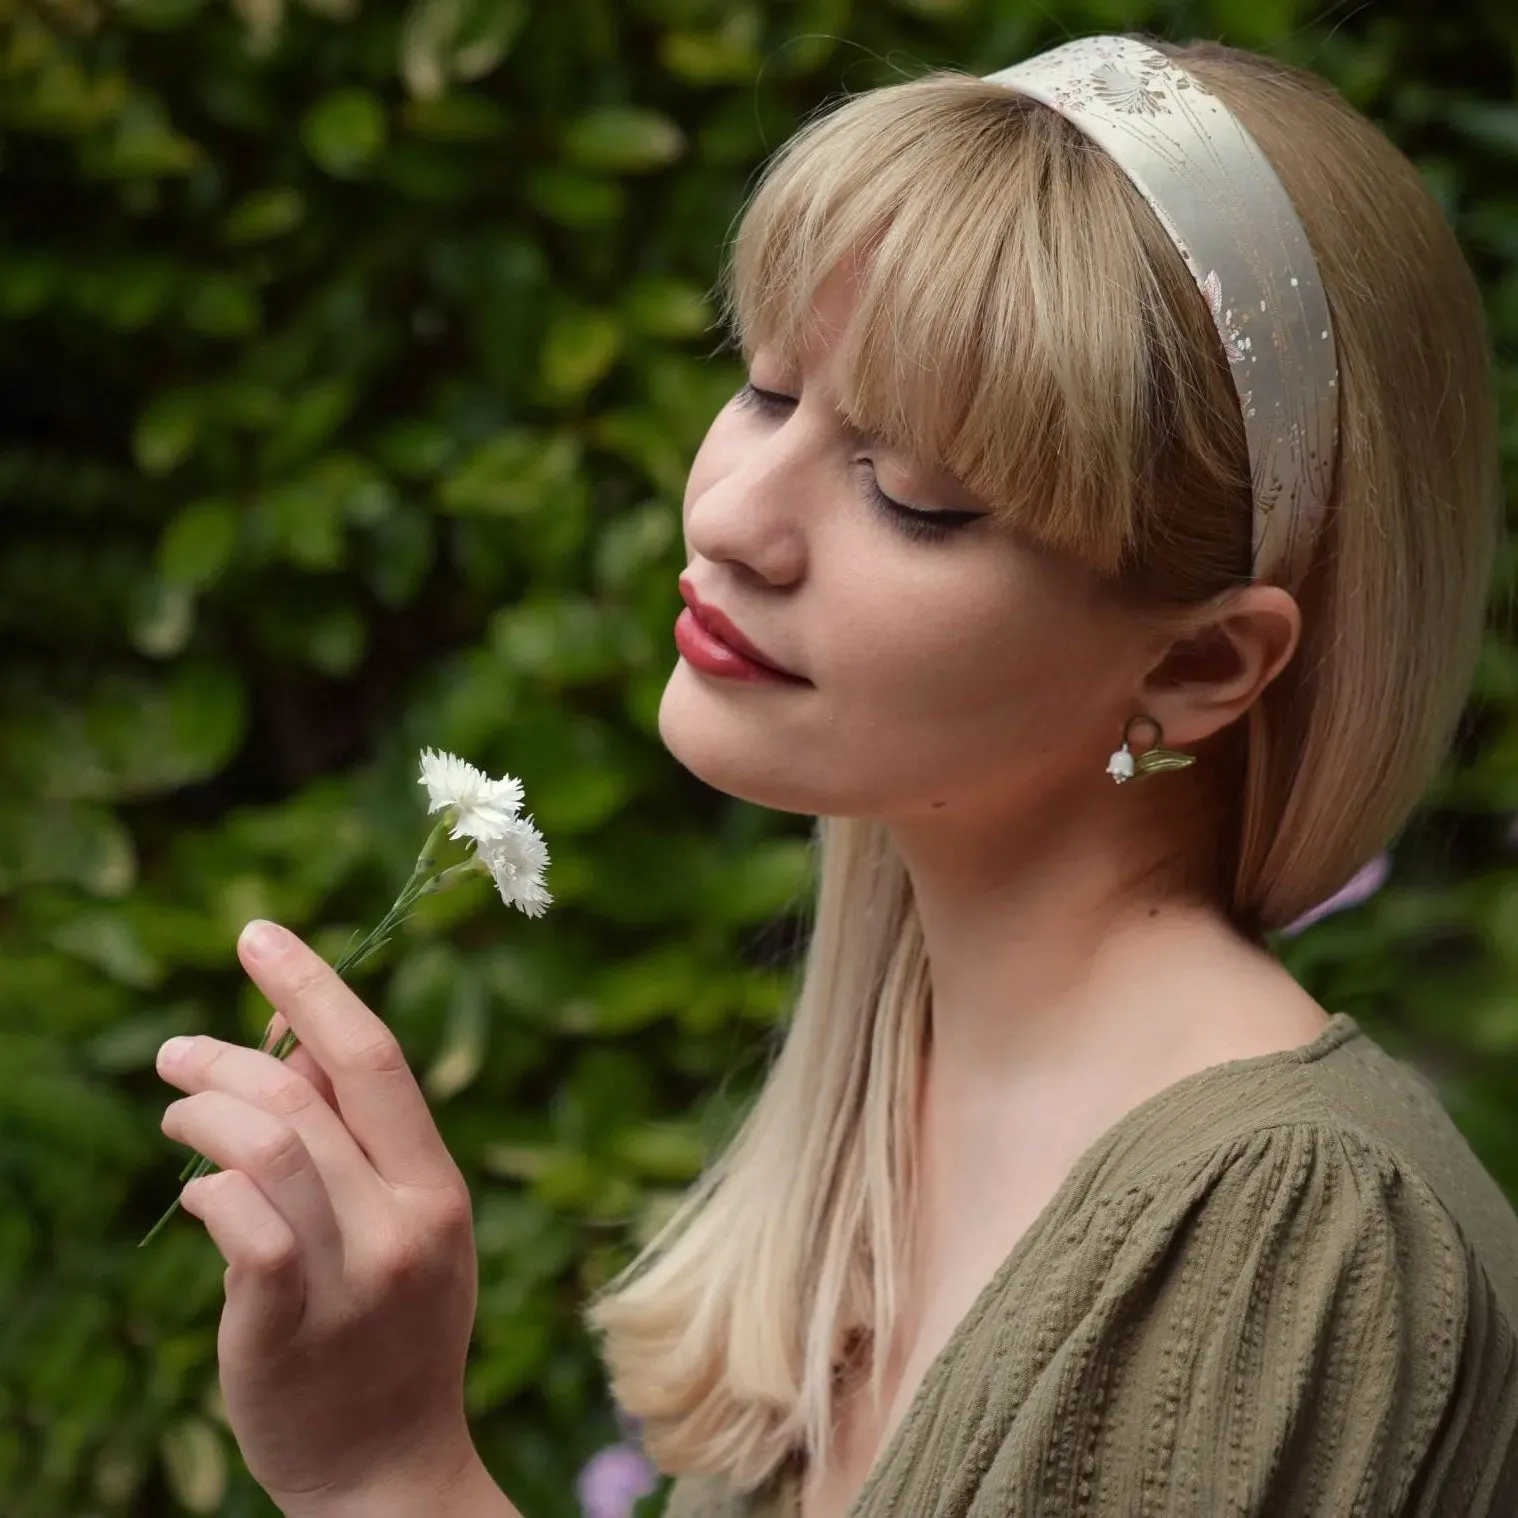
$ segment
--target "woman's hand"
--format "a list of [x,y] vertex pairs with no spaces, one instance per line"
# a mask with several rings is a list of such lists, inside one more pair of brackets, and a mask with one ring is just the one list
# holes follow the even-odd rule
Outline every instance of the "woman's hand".
[[243,966],[302,1042],[286,1060],[203,1036],[160,1053],[159,1073],[189,1095],[168,1105],[161,1128],[222,1168],[186,1186],[182,1206],[202,1221],[228,1264],[218,1343],[221,1384],[230,1422],[251,1473],[286,1513],[344,1510],[366,1492],[416,1492],[420,1500],[467,1476],[475,1459],[463,1404],[464,1365],[476,1310],[477,1274],[470,1194],[438,1131],[395,1037],[319,957],[292,934],[271,924],[249,924],[238,945]]

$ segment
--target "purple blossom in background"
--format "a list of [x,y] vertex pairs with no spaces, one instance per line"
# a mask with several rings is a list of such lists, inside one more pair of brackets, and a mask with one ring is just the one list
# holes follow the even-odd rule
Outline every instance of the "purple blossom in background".
[[657,1475],[642,1453],[630,1443],[616,1443],[601,1449],[583,1467],[575,1485],[584,1518],[630,1518],[635,1502],[654,1490],[657,1484]]
[[1389,877],[1391,865],[1390,854],[1383,853],[1361,868],[1340,890],[1281,929],[1284,936],[1294,936],[1323,918],[1361,903],[1377,892]]

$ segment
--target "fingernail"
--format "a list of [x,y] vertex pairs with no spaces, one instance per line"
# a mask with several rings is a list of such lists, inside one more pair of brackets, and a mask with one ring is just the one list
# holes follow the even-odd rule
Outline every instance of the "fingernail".
[[245,926],[240,936],[239,943],[244,953],[255,959],[270,959],[282,949],[285,935],[279,926],[266,920],[254,919]]
[[158,1052],[157,1063],[160,1068],[170,1066],[185,1054],[192,1042],[192,1038],[185,1036],[175,1036],[166,1040]]

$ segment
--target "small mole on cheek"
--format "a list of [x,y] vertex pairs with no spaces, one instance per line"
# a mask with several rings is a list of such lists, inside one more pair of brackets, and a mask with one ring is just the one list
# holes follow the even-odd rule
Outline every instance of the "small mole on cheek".
[[945,800],[937,800],[932,803],[932,809],[941,809],[947,804]]
[[1148,910],[1148,915],[1151,917],[1158,916],[1160,908],[1153,906]]

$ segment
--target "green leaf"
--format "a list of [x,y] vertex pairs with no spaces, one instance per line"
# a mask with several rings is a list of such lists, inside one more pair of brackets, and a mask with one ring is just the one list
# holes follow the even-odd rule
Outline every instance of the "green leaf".
[[164,311],[180,288],[184,272],[168,258],[140,258],[116,261],[96,268],[76,271],[68,282],[68,293],[78,309],[120,331],[136,331],[150,323]]
[[61,803],[0,802],[0,894],[14,893],[23,887],[53,883],[77,886],[91,895],[115,899],[129,890],[136,879],[137,861],[132,836],[113,814],[102,808]]
[[592,994],[595,1027],[602,1033],[621,1033],[640,1028],[659,1018],[676,1013],[697,994],[704,970],[689,949],[682,945],[670,945],[620,960],[603,969]]
[[757,6],[735,5],[717,29],[705,32],[674,31],[666,35],[661,48],[661,58],[666,68],[679,78],[696,86],[747,81],[759,72],[759,48],[762,18]]
[[200,1019],[200,1008],[191,1005],[164,1008],[145,1013],[112,1024],[85,1044],[85,1057],[92,1068],[105,1074],[118,1075],[150,1069],[154,1066],[157,1050],[168,1037],[185,1031]]
[[332,177],[348,179],[361,177],[384,149],[388,133],[384,106],[375,94],[358,86],[333,91],[309,109],[301,122],[301,137],[312,159]]
[[685,148],[685,135],[669,117],[651,109],[626,106],[605,108],[584,115],[569,124],[564,133],[564,155],[571,166],[585,170],[630,173],[644,172],[662,168],[676,160]]
[[605,527],[595,545],[594,568],[597,581],[608,589],[625,590],[640,582],[652,568],[671,556],[681,536],[680,512],[676,507],[661,501],[650,501],[616,518]]
[[430,1100],[443,1103],[468,1087],[479,1076],[487,1049],[489,1026],[488,1005],[483,984],[477,976],[460,974],[455,977],[441,1045],[422,1078],[423,1087]]
[[309,473],[264,491],[254,504],[251,520],[251,535],[262,550],[307,570],[325,571],[338,569],[346,560],[347,546],[340,501],[322,487],[320,480]]
[[307,459],[335,435],[351,415],[357,400],[353,383],[345,375],[331,375],[299,390],[290,398],[262,449],[261,462],[267,473],[279,473]]
[[66,284],[64,267],[59,262],[39,254],[16,250],[0,257],[0,315],[12,318],[27,317],[40,309]]
[[415,0],[408,14],[400,37],[400,67],[409,89],[419,99],[434,100],[444,96],[451,80],[470,81],[483,77],[497,67],[506,56],[528,16],[528,0]]
[[203,404],[201,392],[185,388],[165,392],[153,400],[139,417],[133,435],[133,452],[140,469],[151,477],[162,477],[174,471],[190,456],[199,436],[202,422]]
[[510,130],[511,116],[500,103],[481,94],[461,91],[454,91],[437,97],[411,99],[401,112],[402,123],[406,130],[435,141],[449,143],[476,143],[498,140]]
[[706,1147],[695,1124],[669,1121],[645,1123],[620,1135],[616,1143],[617,1157],[651,1180],[667,1182],[689,1182],[698,1176],[707,1158]]
[[129,620],[129,634],[133,647],[150,659],[168,659],[182,652],[188,644],[195,627],[195,598],[188,589],[155,578],[141,582],[133,591]]
[[452,70],[455,78],[466,82],[482,78],[494,70],[505,58],[529,18],[529,0],[465,0],[454,35]]
[[616,455],[641,472],[651,486],[672,499],[681,499],[689,469],[689,456],[681,438],[664,415],[645,405],[603,412],[593,423],[593,436],[598,446]]
[[648,336],[673,340],[702,336],[710,330],[714,314],[703,292],[691,283],[673,278],[645,276],[632,282],[623,298],[621,309],[630,329]]
[[568,433],[542,434],[513,428],[486,441],[463,461],[459,468],[446,477],[439,488],[439,502],[444,510],[455,514],[522,517],[552,509],[557,494],[569,488],[581,464],[580,446]]
[[496,614],[491,623],[490,643],[508,669],[535,676],[552,685],[586,684],[609,677],[641,652],[642,636],[615,608],[601,607],[583,598],[562,597],[509,607]]
[[153,989],[163,981],[164,967],[147,952],[129,919],[119,910],[99,910],[77,912],[57,926],[49,935],[49,942],[65,953],[100,970],[114,979],[138,989]]
[[540,360],[540,375],[547,397],[561,403],[578,398],[605,377],[615,363],[622,347],[622,325],[615,313],[580,308],[563,311],[552,321],[546,334]]
[[749,851],[741,859],[723,867],[714,877],[706,894],[706,906],[730,923],[761,922],[804,904],[812,877],[811,847],[803,840],[777,839]]
[[221,235],[228,244],[239,246],[269,241],[285,235],[296,228],[306,215],[305,199],[298,190],[290,187],[271,187],[249,193],[229,211],[222,224]]
[[101,674],[88,694],[41,695],[23,722],[19,711],[11,718],[7,760],[37,793],[61,800],[126,800],[154,795],[206,779],[218,771],[240,744],[246,725],[246,692],[237,670],[198,660],[180,662],[169,671],[150,677],[138,672]]
[[361,614],[353,606],[339,606],[327,610],[310,624],[306,634],[306,648],[311,663],[329,677],[336,678],[349,674],[357,667],[368,645],[368,628]]
[[446,427],[420,416],[392,421],[374,440],[375,453],[386,468],[409,479],[427,479],[435,477],[446,465],[456,450],[455,439]]
[[193,285],[185,302],[184,315],[189,326],[207,336],[238,339],[247,337],[258,329],[261,319],[260,305],[255,292],[244,282],[232,276],[219,274],[206,276]]
[[168,584],[195,591],[204,590],[219,580],[230,564],[237,544],[240,528],[240,514],[235,502],[223,497],[208,497],[192,502],[181,510],[166,527],[159,544],[157,559],[158,574]]
[[109,130],[80,143],[80,158],[89,173],[102,179],[147,180],[186,175],[205,159],[203,148],[173,127],[161,101],[140,92],[125,99]]
[[551,221],[571,229],[586,230],[612,225],[622,218],[626,209],[627,197],[622,185],[615,180],[551,165],[533,166],[526,179],[527,191],[533,205]]

